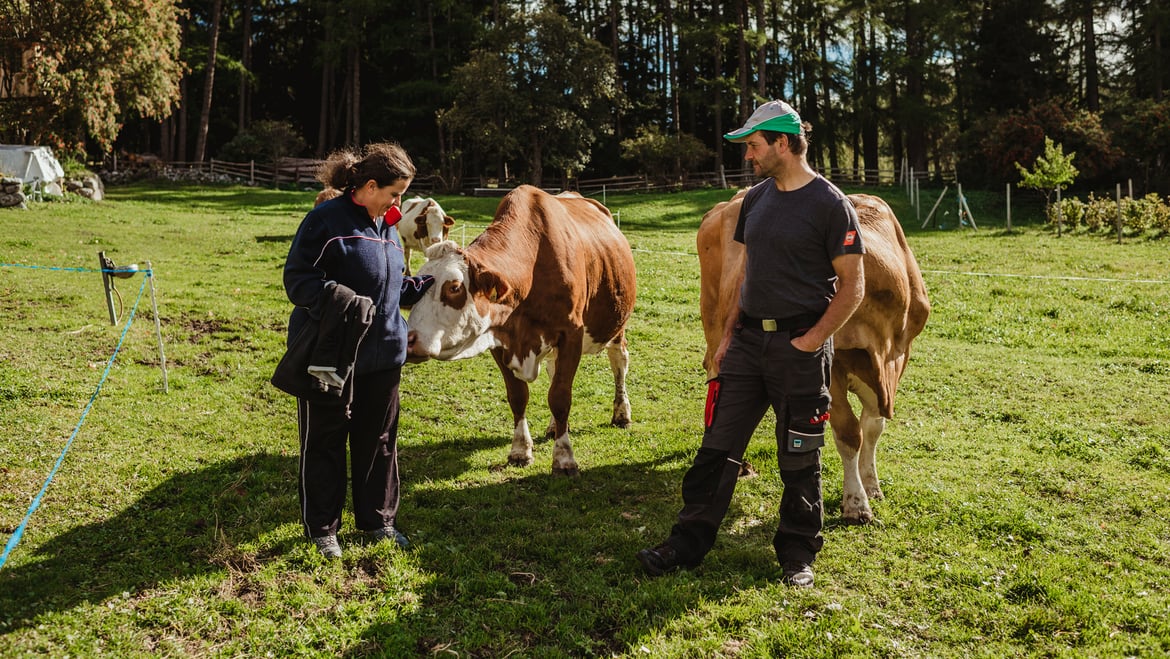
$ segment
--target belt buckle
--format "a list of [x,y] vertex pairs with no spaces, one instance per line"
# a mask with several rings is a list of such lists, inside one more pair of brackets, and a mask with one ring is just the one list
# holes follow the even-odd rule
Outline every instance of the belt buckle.
[[777,321],[774,319],[761,319],[761,327],[763,331],[768,332],[776,332],[778,328]]

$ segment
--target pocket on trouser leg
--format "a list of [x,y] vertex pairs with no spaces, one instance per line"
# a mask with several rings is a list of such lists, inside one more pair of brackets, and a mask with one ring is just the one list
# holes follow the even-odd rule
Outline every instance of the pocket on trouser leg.
[[828,395],[814,397],[794,398],[790,401],[783,449],[785,453],[800,454],[812,452],[824,446],[825,425],[829,418],[829,407],[830,399]]
[[728,460],[729,452],[700,447],[697,453],[693,464],[684,476],[682,484],[682,496],[685,504],[709,504],[714,500],[725,468]]

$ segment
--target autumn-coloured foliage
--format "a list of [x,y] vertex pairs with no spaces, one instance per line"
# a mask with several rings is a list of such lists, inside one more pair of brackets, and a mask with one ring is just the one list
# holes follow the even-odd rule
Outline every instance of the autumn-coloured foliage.
[[1046,136],[1059,143],[1067,150],[1078,154],[1079,181],[1093,182],[1113,168],[1121,157],[1120,151],[1113,145],[1112,137],[1102,124],[1100,116],[1085,110],[1074,109],[1060,102],[1050,102],[1035,105],[1025,111],[1013,111],[1004,115],[990,118],[969,132],[968,138],[973,144],[971,151],[981,157],[965,163],[965,169],[975,178],[987,183],[1000,183],[1016,180],[1018,175],[1015,163],[1032,163],[1044,152]]
[[0,127],[6,140],[50,145],[69,154],[79,152],[90,139],[103,151],[109,151],[125,120],[138,117],[155,118],[166,116],[179,97],[178,85],[183,71],[178,57],[180,40],[178,0],[77,0],[70,2],[38,2],[34,0],[14,0],[4,4],[17,20],[0,21],[0,41],[34,44],[40,51],[30,72],[35,96],[0,106]]

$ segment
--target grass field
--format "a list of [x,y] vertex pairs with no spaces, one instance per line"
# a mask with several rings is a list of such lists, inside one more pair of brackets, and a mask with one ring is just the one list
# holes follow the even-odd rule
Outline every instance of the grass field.
[[[898,189],[881,191],[902,218],[930,291],[934,313],[918,340],[878,457],[886,500],[874,503],[878,524],[840,524],[841,469],[835,450],[825,450],[826,545],[817,562],[817,588],[804,592],[782,586],[770,542],[781,492],[769,418],[747,452],[761,474],[740,483],[715,549],[699,569],[651,580],[638,571],[634,552],[665,537],[681,502],[680,481],[698,443],[704,393],[695,231],[702,214],[729,191],[607,197],[635,251],[640,291],[630,330],[632,429],[608,428],[611,383],[605,358],[586,359],[578,375],[571,421],[580,477],[550,477],[551,443],[539,443],[531,468],[506,467],[511,430],[502,384],[490,357],[406,367],[399,451],[404,489],[399,523],[415,544],[409,553],[360,544],[347,517],[342,562],[323,561],[299,535],[294,401],[267,383],[283,348],[288,311],[280,276],[289,241],[314,194],[242,187],[136,186],[111,189],[106,203],[37,204],[29,211],[0,211],[0,263],[0,279],[0,543],[15,531],[72,436],[70,448],[0,574],[0,656],[23,656],[894,657],[1109,657],[1170,655],[1170,261],[1164,241],[1053,234],[1016,210],[1009,234],[996,196],[969,195],[980,229],[924,229]],[[170,389],[164,394],[148,279],[117,280],[122,322],[110,326],[100,274],[48,268],[96,268],[98,250],[122,264],[152,264]],[[498,199],[439,198],[467,241],[488,221]],[[533,429],[548,421],[538,384],[530,411]]]

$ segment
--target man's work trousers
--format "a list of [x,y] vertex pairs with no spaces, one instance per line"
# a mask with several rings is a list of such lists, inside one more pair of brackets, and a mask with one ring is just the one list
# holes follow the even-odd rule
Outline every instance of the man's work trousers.
[[401,368],[361,375],[353,375],[353,397],[348,418],[344,403],[317,403],[298,399],[298,419],[300,442],[299,497],[304,528],[310,538],[338,533],[346,495],[346,461],[347,439],[350,453],[352,497],[356,527],[360,530],[370,531],[394,524],[399,500],[399,478],[397,460],[396,439],[399,414],[399,388]]
[[692,466],[683,478],[683,504],[669,541],[684,562],[696,566],[713,546],[718,528],[728,510],[748,442],[769,406],[775,411],[779,467],[784,490],[780,504],[780,521],[773,543],[780,563],[797,561],[811,564],[822,545],[823,509],[820,456],[829,404],[828,384],[832,355],[832,339],[814,353],[804,353],[791,345],[792,332],[766,332],[759,329],[737,328],[721,367],[708,416],[705,434]]

